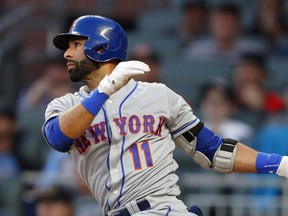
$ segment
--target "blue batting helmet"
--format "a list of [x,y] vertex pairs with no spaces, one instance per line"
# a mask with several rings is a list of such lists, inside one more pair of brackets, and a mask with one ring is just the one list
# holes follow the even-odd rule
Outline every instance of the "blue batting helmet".
[[93,60],[97,62],[105,62],[110,60],[117,59],[121,61],[125,60],[127,52],[127,37],[125,32],[119,24],[113,20],[102,16],[86,15],[78,18],[74,21],[68,33],[63,33],[58,35],[54,37],[53,42],[56,48],[60,49],[65,51],[68,47],[69,41],[72,36],[82,36],[88,38],[84,45],[84,52],[86,56]]

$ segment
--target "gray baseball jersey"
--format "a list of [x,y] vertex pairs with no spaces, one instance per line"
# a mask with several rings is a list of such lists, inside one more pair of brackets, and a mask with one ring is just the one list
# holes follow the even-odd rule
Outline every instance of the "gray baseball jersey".
[[[130,79],[128,84],[114,94],[107,100],[89,128],[79,138],[75,140],[69,152],[74,162],[76,168],[92,192],[95,198],[101,207],[104,215],[114,210],[122,207],[127,203],[144,197],[149,201],[152,208],[166,204],[170,197],[175,197],[181,193],[177,184],[178,177],[175,173],[178,166],[173,157],[173,152],[175,145],[173,138],[195,126],[199,121],[183,98],[171,90],[163,84],[139,82]],[[70,108],[80,103],[81,100],[89,95],[85,90],[87,86],[82,86],[78,92],[55,99],[48,106],[45,115],[46,120],[59,115]]]

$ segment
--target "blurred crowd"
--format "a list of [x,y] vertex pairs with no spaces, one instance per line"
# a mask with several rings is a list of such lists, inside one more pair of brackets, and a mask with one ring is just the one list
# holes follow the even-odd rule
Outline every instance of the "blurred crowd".
[[[153,34],[154,42],[143,37],[147,32],[139,30],[137,26],[150,11],[144,1],[135,1],[135,11],[132,2],[126,3],[130,6],[124,14],[125,8],[119,6],[119,17],[112,17],[121,23],[133,40],[129,45],[128,59],[140,60],[150,65],[151,72],[143,76],[135,77],[136,81],[161,82],[166,72],[163,68],[167,62],[180,61],[208,64],[216,61],[231,65],[231,69],[226,77],[213,76],[201,84],[200,88],[193,87],[193,71],[191,71],[191,88],[186,95],[196,91],[197,98],[185,98],[191,105],[197,116],[211,129],[220,136],[234,138],[260,151],[288,155],[288,63],[286,68],[287,72],[283,74],[275,73],[269,66],[270,61],[288,62],[288,3],[284,0],[228,1],[191,0],[171,1],[158,1],[157,10],[166,11],[167,21],[174,19],[169,25],[167,23],[159,33],[149,32],[148,35]],[[50,149],[45,142],[41,133],[41,127],[44,121],[44,112],[47,105],[52,99],[77,90],[80,85],[70,83],[65,64],[61,55],[53,51],[27,60],[27,53],[14,74],[15,86],[5,84],[11,80],[6,75],[1,81],[2,91],[0,103],[0,216],[58,216],[80,216],[100,215],[99,208],[88,189],[75,171],[68,154],[59,153]],[[68,22],[85,10],[81,8],[76,14],[74,10],[63,19]],[[158,44],[162,36],[171,39],[172,43],[165,47]],[[16,92],[15,99],[8,103],[7,95],[14,87]],[[181,71],[174,71],[174,76],[181,80]],[[170,10],[176,11],[177,17],[171,19]],[[173,47],[172,56],[168,57],[169,46]],[[62,31],[67,31],[68,27],[64,22]],[[139,9],[146,6],[146,10],[140,14]]]

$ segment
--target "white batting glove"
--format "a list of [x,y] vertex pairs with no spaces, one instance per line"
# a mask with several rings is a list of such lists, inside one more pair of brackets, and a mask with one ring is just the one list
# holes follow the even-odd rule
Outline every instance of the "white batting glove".
[[98,91],[101,93],[103,92],[110,96],[127,84],[128,82],[133,76],[143,74],[150,71],[150,69],[148,65],[140,61],[139,61],[131,60],[133,61],[120,62],[115,68],[110,75],[106,75],[100,82],[98,87]]
[[284,177],[288,180],[288,158],[287,156],[283,156],[279,166],[276,172],[277,175]]

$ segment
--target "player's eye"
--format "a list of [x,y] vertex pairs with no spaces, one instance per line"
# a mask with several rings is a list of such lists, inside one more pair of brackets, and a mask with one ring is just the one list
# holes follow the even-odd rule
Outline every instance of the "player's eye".
[[80,42],[76,41],[75,40],[75,44],[74,42],[75,47],[78,47],[82,45]]

